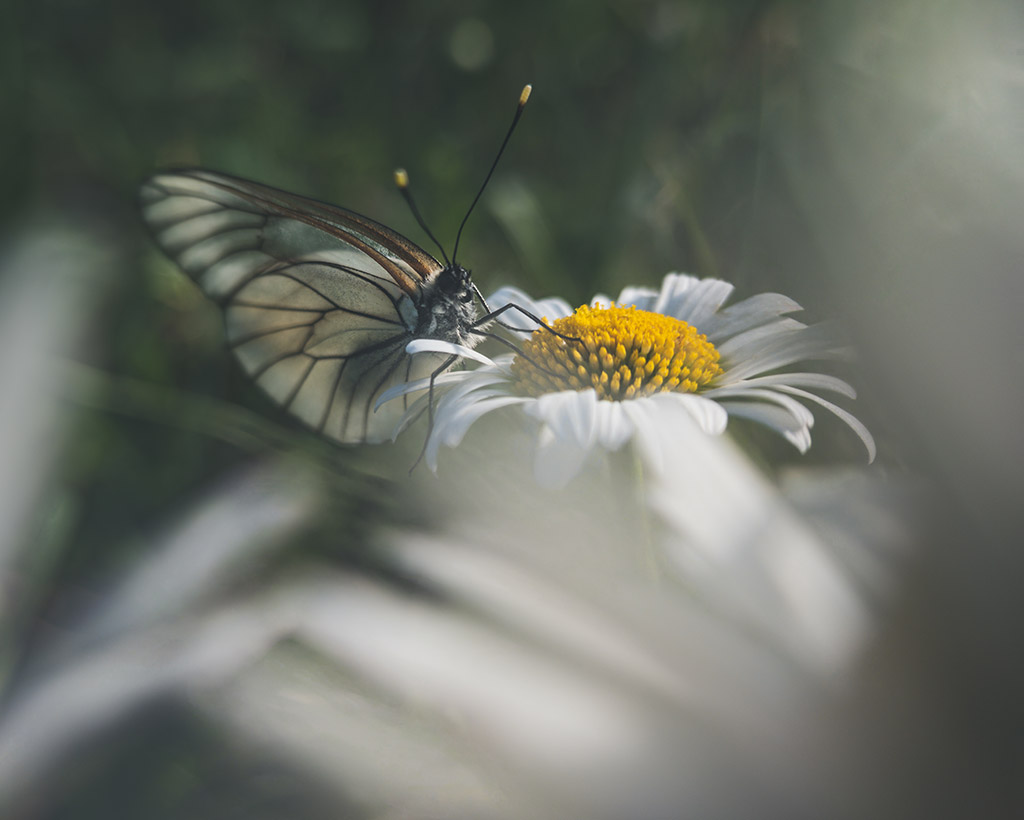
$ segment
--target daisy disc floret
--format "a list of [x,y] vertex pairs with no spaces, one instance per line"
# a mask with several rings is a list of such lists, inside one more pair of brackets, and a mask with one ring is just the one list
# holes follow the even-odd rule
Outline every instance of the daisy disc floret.
[[553,321],[548,328],[540,327],[523,343],[510,368],[516,388],[523,394],[534,397],[563,390],[582,391],[593,387],[599,400],[623,401],[652,395],[659,392],[696,392],[721,373],[720,354],[706,337],[685,321],[653,312],[615,305],[606,308],[583,305],[571,315]]

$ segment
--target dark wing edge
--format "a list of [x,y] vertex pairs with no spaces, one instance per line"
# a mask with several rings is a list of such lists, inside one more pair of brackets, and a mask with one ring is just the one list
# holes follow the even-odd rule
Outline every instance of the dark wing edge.
[[[373,220],[346,209],[225,174],[198,169],[186,169],[157,173],[140,187],[140,206],[145,220],[159,245],[188,273],[198,279],[198,269],[222,260],[224,256],[248,251],[280,260],[317,247],[349,247],[385,272],[407,295],[416,296],[420,283],[432,279],[444,266],[402,235]],[[306,231],[288,230],[288,226],[305,225]],[[191,247],[206,242],[199,251]]]

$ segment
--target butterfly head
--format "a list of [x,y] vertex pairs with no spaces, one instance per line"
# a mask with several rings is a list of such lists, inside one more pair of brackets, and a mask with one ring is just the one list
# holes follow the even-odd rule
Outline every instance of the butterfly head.
[[458,302],[467,303],[472,301],[474,293],[471,280],[470,271],[456,263],[450,263],[437,275],[436,286],[439,292]]
[[470,331],[477,314],[473,301],[476,293],[469,271],[459,264],[449,264],[442,269],[429,285],[422,290],[418,306],[419,322],[415,332],[420,337],[441,339],[470,346],[475,342]]

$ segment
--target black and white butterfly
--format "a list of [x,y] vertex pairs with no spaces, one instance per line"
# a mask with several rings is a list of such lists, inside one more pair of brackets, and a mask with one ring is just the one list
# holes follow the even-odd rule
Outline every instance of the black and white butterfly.
[[[355,212],[221,173],[191,169],[158,173],[141,186],[141,212],[162,250],[223,308],[227,341],[246,373],[276,402],[314,430],[342,443],[378,442],[389,438],[414,396],[409,394],[374,409],[378,396],[394,385],[436,375],[457,357],[434,352],[406,353],[406,346],[412,339],[437,339],[471,348],[485,332],[479,326],[494,318],[466,269],[453,260],[442,263],[394,230]],[[521,96],[513,128],[529,93],[529,85]]]

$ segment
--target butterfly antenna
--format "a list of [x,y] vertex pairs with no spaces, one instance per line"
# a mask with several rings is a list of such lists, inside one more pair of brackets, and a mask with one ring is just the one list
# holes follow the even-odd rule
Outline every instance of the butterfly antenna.
[[408,174],[405,170],[400,168],[394,172],[394,178],[396,185],[406,202],[419,225],[440,251],[446,265],[447,266],[451,264],[445,251],[441,244],[427,225],[420,213],[413,199],[409,185],[409,179]]
[[523,88],[519,98],[515,115],[493,162],[479,190],[466,213],[458,230],[452,256],[453,264],[457,257],[457,253],[462,232],[470,215],[473,211],[494,172],[503,153],[515,129],[532,90],[532,86],[528,84]]

